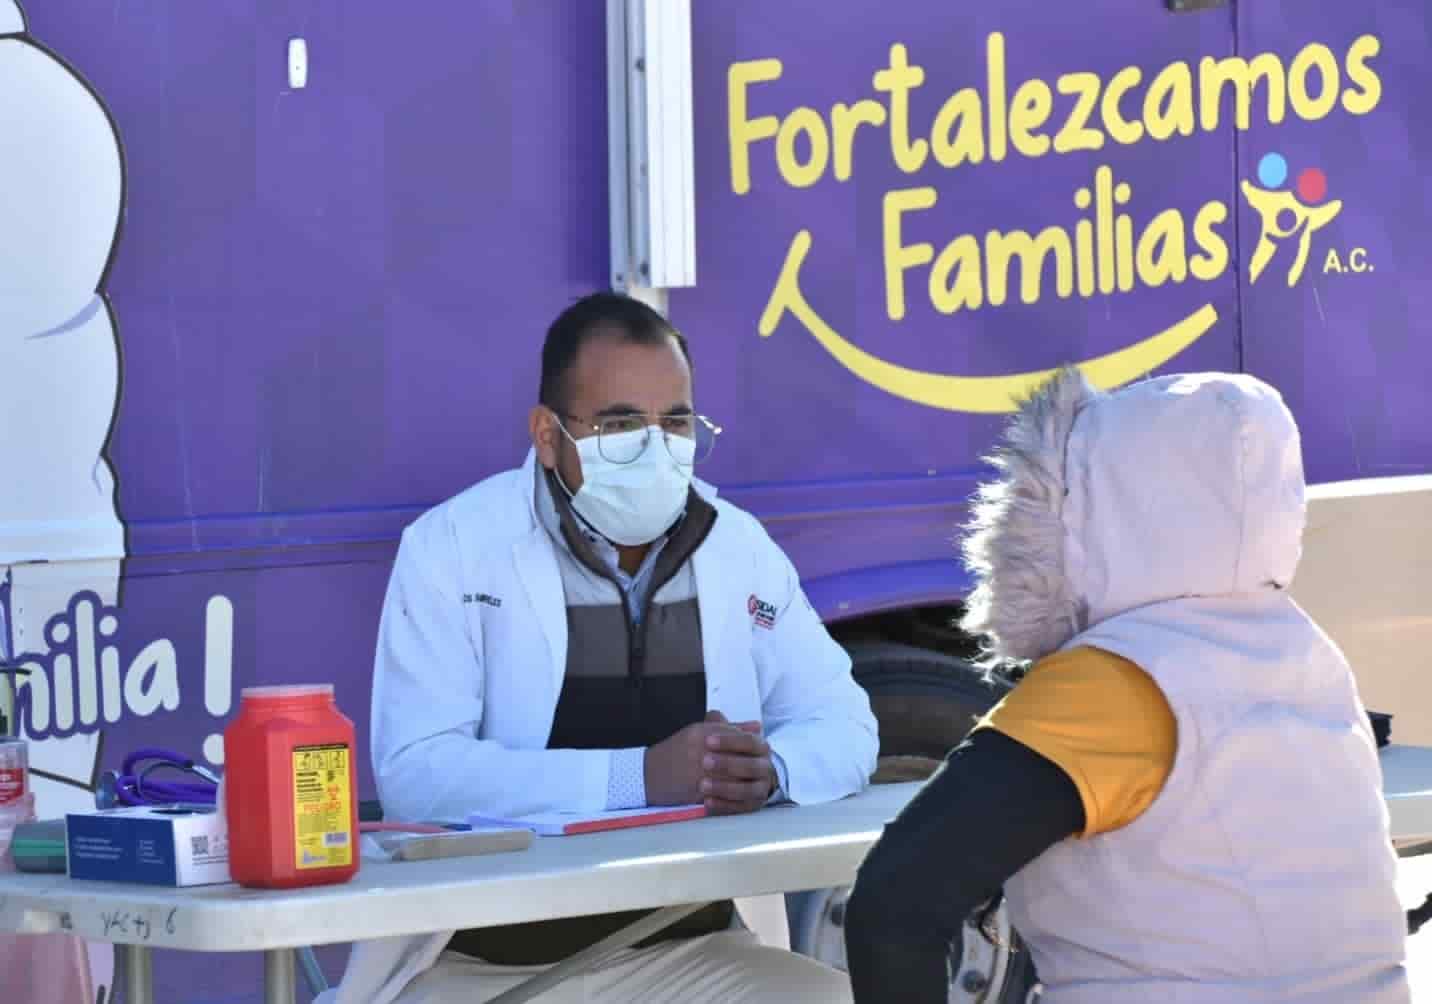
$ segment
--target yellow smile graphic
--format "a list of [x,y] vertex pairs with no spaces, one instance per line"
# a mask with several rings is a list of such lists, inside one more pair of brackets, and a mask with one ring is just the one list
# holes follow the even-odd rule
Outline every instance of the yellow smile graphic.
[[[812,244],[811,232],[803,229],[793,239],[776,285],[759,321],[759,332],[764,338],[771,335],[788,312],[842,365],[860,379],[892,395],[933,408],[972,413],[1003,413],[1015,410],[1016,401],[1054,373],[1053,369],[994,376],[964,376],[927,372],[904,367],[879,359],[841,337],[809,304],[800,288],[799,273]],[[1145,375],[1171,359],[1209,331],[1218,319],[1213,305],[1207,304],[1159,333],[1111,353],[1076,363],[1094,385],[1107,390]]]

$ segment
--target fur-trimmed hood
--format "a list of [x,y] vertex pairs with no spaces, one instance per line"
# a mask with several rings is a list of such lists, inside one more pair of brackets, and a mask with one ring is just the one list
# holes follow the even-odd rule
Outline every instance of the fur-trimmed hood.
[[1252,376],[1214,373],[1167,376],[1133,384],[1110,393],[1096,391],[1076,368],[1062,369],[1021,404],[991,460],[1001,479],[982,486],[963,544],[964,560],[978,581],[961,626],[987,638],[994,659],[1036,660],[1057,650],[1087,628],[1135,607],[1184,597],[1250,594],[1290,584],[1300,556],[1305,513],[1305,489],[1297,425],[1276,390]]

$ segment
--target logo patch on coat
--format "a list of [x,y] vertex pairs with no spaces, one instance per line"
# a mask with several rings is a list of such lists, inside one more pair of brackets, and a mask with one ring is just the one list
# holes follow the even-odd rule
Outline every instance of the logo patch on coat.
[[761,600],[753,594],[748,598],[748,610],[755,626],[770,629],[775,625],[777,611],[776,606]]

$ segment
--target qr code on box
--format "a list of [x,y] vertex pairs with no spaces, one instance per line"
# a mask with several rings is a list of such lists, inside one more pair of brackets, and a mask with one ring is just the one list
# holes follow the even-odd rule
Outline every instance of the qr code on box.
[[210,851],[209,835],[195,835],[190,838],[191,842],[191,852],[194,857],[204,857],[209,855]]

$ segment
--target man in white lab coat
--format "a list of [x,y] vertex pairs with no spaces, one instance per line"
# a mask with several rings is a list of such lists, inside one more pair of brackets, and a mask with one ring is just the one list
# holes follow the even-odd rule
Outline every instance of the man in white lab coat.
[[[660,315],[635,299],[603,292],[577,302],[551,325],[543,352],[540,400],[528,419],[534,449],[522,468],[487,479],[424,515],[404,533],[381,621],[372,707],[373,763],[381,800],[390,817],[413,820],[560,811],[581,812],[703,802],[711,813],[746,813],[777,799],[812,804],[860,791],[874,769],[879,739],[868,699],[850,675],[850,659],[829,636],[800,588],[795,569],[754,518],[718,498],[691,474],[713,447],[720,430],[695,410],[687,342]],[[715,904],[539,998],[551,1002],[838,1002],[850,998],[846,976],[784,949],[784,916],[778,899]],[[356,950],[338,999],[423,1004],[484,1000],[641,916],[617,914],[462,932]]]

